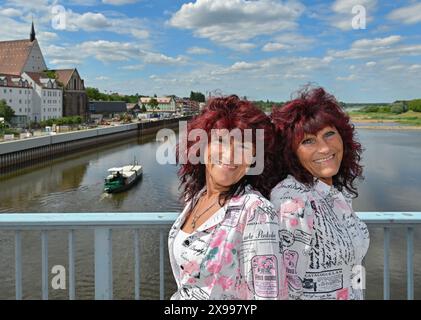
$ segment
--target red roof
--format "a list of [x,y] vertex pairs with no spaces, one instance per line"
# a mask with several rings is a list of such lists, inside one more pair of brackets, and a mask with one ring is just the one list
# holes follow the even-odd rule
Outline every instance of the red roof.
[[20,75],[22,72],[35,41],[31,42],[30,40],[16,40],[12,41],[0,41],[0,73],[15,75]]

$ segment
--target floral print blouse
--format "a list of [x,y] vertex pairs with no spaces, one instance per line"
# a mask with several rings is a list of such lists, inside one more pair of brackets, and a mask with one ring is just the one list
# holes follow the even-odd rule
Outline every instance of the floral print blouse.
[[203,190],[190,202],[186,206],[180,215],[176,220],[169,233],[168,245],[171,265],[178,289],[171,299],[215,299],[219,300],[252,299],[288,299],[286,276],[280,251],[279,224],[279,218],[270,202],[249,186],[247,186],[244,194],[231,199],[190,235],[179,231],[183,224],[191,208],[192,202],[196,203]]
[[313,187],[307,187],[299,182],[293,176],[289,176],[273,189],[271,193],[271,200],[281,219],[281,228],[280,235],[282,239],[284,261],[286,268],[290,299],[363,299],[363,274],[362,261],[368,249],[369,243],[369,234],[365,223],[360,220],[352,209],[350,197],[343,194],[334,187],[316,179]]

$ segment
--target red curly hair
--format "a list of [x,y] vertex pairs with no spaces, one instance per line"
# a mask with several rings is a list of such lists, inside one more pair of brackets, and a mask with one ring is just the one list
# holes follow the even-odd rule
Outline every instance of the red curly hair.
[[284,179],[289,173],[293,176],[300,182],[310,186],[314,185],[314,178],[301,164],[296,154],[297,149],[305,134],[315,134],[327,126],[331,126],[336,128],[341,136],[344,150],[343,157],[338,173],[333,178],[333,185],[341,191],[345,188],[352,196],[357,197],[358,193],[354,184],[354,180],[358,178],[362,179],[362,167],[360,164],[362,149],[361,144],[356,140],[354,127],[350,122],[350,118],[342,109],[333,95],[327,93],[322,87],[310,89],[306,88],[299,93],[299,97],[286,103],[281,107],[273,107],[271,118],[278,134],[278,156],[279,154],[278,163],[280,175],[280,179]]
[[[232,197],[243,194],[247,183],[264,196],[269,197],[270,192],[277,182],[273,174],[276,170],[275,165],[276,161],[275,144],[276,139],[273,126],[269,117],[260,109],[248,101],[239,99],[235,94],[230,96],[214,98],[207,103],[201,114],[190,120],[187,126],[187,134],[196,129],[203,129],[207,133],[207,137],[211,137],[211,129],[224,129],[231,130],[238,127],[244,135],[244,129],[252,129],[253,133],[253,144],[256,145],[256,129],[264,129],[264,168],[261,175],[246,175],[226,192],[220,195],[219,201],[221,206]],[[206,170],[205,165],[203,161],[197,164],[192,164],[187,159],[187,163],[180,163],[180,147],[178,144],[177,149],[177,161],[180,166],[178,173],[180,180],[180,185],[183,189],[181,197],[186,201],[191,199],[205,186],[206,180],[205,174]],[[198,141],[187,141],[187,149],[185,153],[189,153],[192,147]]]

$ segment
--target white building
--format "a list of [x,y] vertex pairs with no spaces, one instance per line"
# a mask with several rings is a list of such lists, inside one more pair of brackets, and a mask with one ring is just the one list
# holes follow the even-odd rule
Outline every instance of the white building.
[[172,97],[157,97],[153,98],[158,101],[158,105],[156,109],[153,110],[149,104],[150,100],[154,97],[141,97],[139,100],[139,106],[140,106],[144,105],[146,108],[148,112],[168,112],[175,113],[176,111],[176,102],[174,98]]
[[55,79],[49,79],[44,73],[47,68],[42,52],[37,41],[33,23],[29,39],[8,41],[0,41],[0,99],[4,99],[9,106],[15,111],[15,115],[18,119],[19,124],[23,125],[28,124],[31,120],[37,122],[54,118],[58,118],[63,116],[63,95],[62,88],[59,87]]
[[33,88],[32,93],[33,117],[34,121],[42,121],[55,118],[59,118],[63,116],[63,95],[62,88],[59,87],[56,80],[45,77],[41,73],[25,72],[21,76],[28,81]]
[[14,111],[16,116],[20,118],[23,123],[22,124],[28,123],[29,121],[33,120],[33,112],[32,101],[33,89],[30,83],[25,79],[19,76],[9,75],[0,75],[0,100],[5,100],[6,104],[10,106]]

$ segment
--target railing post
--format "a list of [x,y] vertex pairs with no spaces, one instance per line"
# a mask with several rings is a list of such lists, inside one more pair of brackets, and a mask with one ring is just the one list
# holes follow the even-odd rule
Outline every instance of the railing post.
[[162,229],[160,229],[160,300],[164,300],[164,293],[165,289],[164,284],[164,234]]
[[390,229],[386,227],[384,229],[384,278],[383,282],[384,290],[384,300],[390,300],[390,266],[389,262],[390,258]]
[[412,227],[408,227],[407,238],[407,299],[409,300],[413,300],[414,298],[414,286],[413,267],[413,253],[414,255],[413,246],[413,237],[414,231]]
[[48,236],[47,231],[43,231],[41,232],[42,252],[42,299],[44,300],[48,300],[49,288],[49,280],[48,259]]
[[21,242],[21,235],[20,231],[15,231],[15,292],[16,300],[21,300],[22,298],[22,263]]
[[72,229],[73,230],[69,230],[68,237],[68,245],[69,275],[69,300],[75,300],[75,259],[74,255],[75,251],[74,242],[74,230]]
[[94,243],[95,251],[95,299],[100,300],[111,300],[113,297],[113,288],[112,265],[112,233],[110,228],[98,227],[95,230],[95,245]]
[[139,237],[139,229],[136,228],[134,231],[134,245],[135,265],[134,269],[135,271],[135,300],[140,300],[140,258]]

